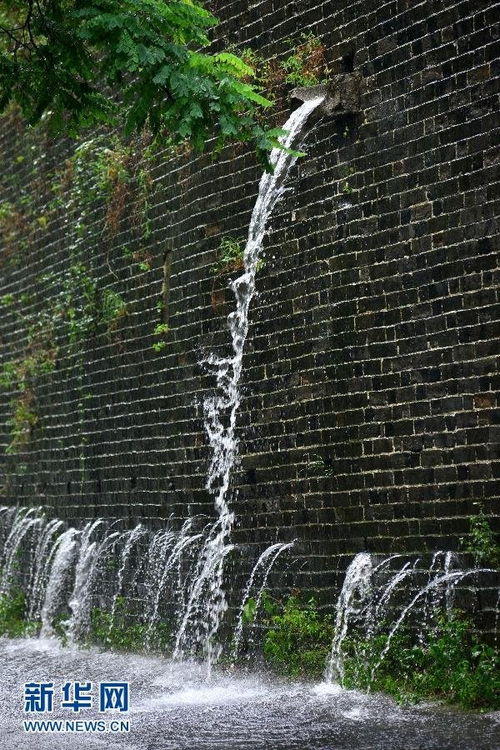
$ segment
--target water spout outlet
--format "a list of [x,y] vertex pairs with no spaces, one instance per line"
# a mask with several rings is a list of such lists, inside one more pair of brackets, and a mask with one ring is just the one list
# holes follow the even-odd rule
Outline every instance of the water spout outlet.
[[360,111],[360,98],[362,83],[362,77],[360,73],[355,72],[332,76],[328,82],[312,86],[298,87],[292,90],[290,94],[291,99],[301,102],[306,102],[318,98],[323,98],[323,102],[317,109],[318,114],[330,116],[356,113]]

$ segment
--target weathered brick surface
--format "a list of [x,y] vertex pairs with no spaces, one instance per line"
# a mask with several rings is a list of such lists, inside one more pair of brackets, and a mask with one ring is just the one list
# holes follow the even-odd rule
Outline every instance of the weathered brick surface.
[[[357,70],[364,78],[360,117],[325,118],[307,135],[307,155],[294,170],[289,191],[276,211],[265,247],[265,266],[259,274],[244,365],[243,400],[240,418],[241,464],[235,476],[236,541],[259,548],[276,540],[298,539],[297,552],[307,561],[294,580],[318,588],[329,587],[348,556],[365,549],[378,553],[456,549],[479,500],[497,525],[499,466],[496,356],[498,352],[497,226],[498,202],[495,135],[499,61],[494,22],[499,7],[486,0],[409,1],[244,2],[212,2],[221,19],[221,38],[270,56],[283,54],[285,40],[307,30],[323,39],[333,73]],[[116,336],[94,329],[75,354],[62,349],[55,372],[37,379],[36,396],[40,420],[24,453],[2,458],[7,499],[48,504],[62,517],[122,516],[152,520],[212,510],[204,485],[207,453],[198,403],[213,383],[198,367],[200,349],[224,347],[229,342],[224,319],[231,308],[231,292],[209,272],[222,236],[245,237],[260,171],[251,154],[229,148],[216,163],[205,157],[155,160],[150,237],[141,241],[141,230],[125,218],[112,241],[102,232],[103,208],[95,203],[84,255],[100,287],[120,292],[129,311]],[[0,295],[30,293],[31,313],[45,309],[43,274],[59,276],[77,252],[68,247],[68,227],[60,219],[36,230],[18,265],[3,262]],[[0,147],[8,200],[33,179],[30,159],[16,160],[19,146],[6,122]],[[12,358],[22,345],[19,320],[9,306],[3,307],[1,329],[3,359]],[[164,265],[170,267],[167,315],[171,328],[166,349],[152,351],[154,325],[163,319],[155,307],[164,295]],[[151,270],[142,272],[122,257],[125,246],[148,253]],[[46,143],[43,175],[60,164],[64,146]],[[2,392],[2,443],[8,444],[9,393]],[[36,192],[41,213],[46,202],[42,181]],[[69,223],[79,217],[75,204]]]

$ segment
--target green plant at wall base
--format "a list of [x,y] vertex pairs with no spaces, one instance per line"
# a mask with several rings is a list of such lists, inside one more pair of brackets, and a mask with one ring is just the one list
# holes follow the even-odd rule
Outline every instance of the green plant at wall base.
[[330,615],[321,615],[313,598],[304,603],[296,596],[291,596],[281,607],[278,613],[270,614],[266,622],[267,629],[263,649],[266,660],[281,673],[294,677],[320,677],[324,670],[327,657],[329,653],[334,633]]
[[487,518],[481,506],[480,507],[480,513],[469,518],[470,530],[468,537],[460,539],[460,543],[463,550],[473,556],[477,565],[487,565],[499,569],[500,567],[500,546],[498,542]]
[[252,624],[255,619],[257,611],[257,604],[256,600],[251,596],[246,602],[243,608],[242,615],[242,619],[244,624]]
[[217,253],[217,262],[210,268],[212,274],[219,275],[224,275],[233,273],[244,270],[244,246],[240,241],[230,236],[225,236],[221,241]]
[[69,617],[69,613],[59,613],[52,621],[50,624],[53,632],[59,640],[63,646],[67,646],[68,638],[67,626]]
[[500,667],[498,650],[480,641],[471,623],[458,611],[450,618],[444,615],[438,620],[437,628],[429,631],[423,645],[415,642],[415,634],[409,631],[396,633],[391,640],[386,654],[381,658],[388,645],[388,635],[380,635],[368,641],[354,638],[344,640],[344,687],[382,691],[390,694],[402,703],[412,703],[431,698],[468,708],[500,709]]
[[[343,641],[344,687],[350,689],[374,690],[388,693],[402,703],[412,703],[431,698],[468,708],[491,710],[500,708],[500,667],[498,650],[482,642],[469,619],[461,611],[455,611],[452,616],[442,615],[428,624],[421,642],[416,640],[416,633],[410,629],[400,631],[389,638],[388,634],[380,634],[368,640],[354,635]],[[265,595],[262,600],[268,616],[265,623],[267,629],[263,646],[265,658],[278,672],[294,677],[321,677],[330,652],[334,629],[331,617],[320,613],[313,598],[304,603],[294,594],[283,604]],[[252,622],[255,614],[253,601],[244,615],[245,621]]]
[[91,613],[91,626],[88,638],[90,643],[96,643],[107,648],[119,651],[132,652],[140,652],[145,650],[146,637],[161,651],[165,650],[171,636],[170,628],[165,623],[158,623],[150,633],[147,625],[139,623],[133,623],[127,620],[125,612],[125,601],[123,597],[118,597],[116,605],[114,618],[110,612],[94,607]]
[[38,623],[30,623],[25,620],[26,608],[25,593],[19,590],[12,590],[10,594],[0,595],[0,634],[13,638],[34,635],[38,627]]

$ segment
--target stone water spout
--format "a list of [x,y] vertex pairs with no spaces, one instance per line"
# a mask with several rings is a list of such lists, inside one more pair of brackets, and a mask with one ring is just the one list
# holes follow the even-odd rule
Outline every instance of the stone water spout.
[[323,100],[315,114],[331,116],[357,113],[361,110],[360,99],[362,87],[362,77],[360,73],[347,73],[332,76],[328,82],[312,86],[298,87],[291,91],[290,98],[304,103],[319,98]]

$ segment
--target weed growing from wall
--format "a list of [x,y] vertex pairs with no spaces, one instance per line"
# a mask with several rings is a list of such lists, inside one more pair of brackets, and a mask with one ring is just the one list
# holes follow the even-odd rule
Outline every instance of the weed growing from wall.
[[6,453],[13,454],[23,450],[29,445],[33,431],[39,422],[36,400],[36,388],[40,378],[51,373],[54,369],[57,356],[57,346],[55,341],[53,321],[46,311],[42,311],[37,314],[25,314],[23,305],[27,300],[23,298],[17,301],[13,295],[8,295],[1,299],[3,305],[12,308],[24,332],[24,346],[21,353],[17,358],[6,361],[0,370],[0,387],[16,394],[10,401],[11,415],[7,422],[10,433],[10,441],[6,448]]
[[112,336],[128,313],[127,305],[122,297],[116,292],[110,289],[105,289],[102,294],[102,306],[101,321],[105,327],[108,337]]
[[[100,216],[101,224],[99,230],[108,243],[119,230],[126,204],[139,203],[142,221],[148,211],[147,204],[150,187],[148,174],[150,155],[144,156],[145,149],[122,143],[117,137],[102,134],[77,145],[72,154],[60,169],[50,172],[43,179],[44,137],[43,127],[28,129],[19,125],[19,162],[25,172],[28,167],[33,173],[32,189],[41,191],[37,201],[11,183],[15,176],[4,186],[14,195],[19,192],[19,203],[23,202],[23,212],[12,199],[0,205],[0,230],[4,257],[18,258],[20,251],[56,219],[64,221],[67,262],[63,270],[39,275],[39,299],[25,300],[22,295],[5,295],[1,303],[14,318],[18,325],[20,347],[4,365],[0,375],[0,386],[17,394],[11,399],[11,416],[8,422],[11,437],[6,452],[15,454],[28,448],[34,429],[41,425],[37,402],[37,390],[39,379],[54,370],[58,358],[73,357],[72,369],[80,386],[79,411],[84,411],[85,397],[83,390],[84,357],[90,337],[103,333],[111,340],[128,313],[126,302],[118,291],[109,288],[99,289],[87,251],[90,238],[95,239],[96,218]],[[137,265],[149,268],[148,258],[142,251]],[[80,413],[79,420],[83,434],[84,413]],[[45,200],[43,211],[37,206]],[[140,179],[136,180],[136,171],[140,170]]]
[[[245,243],[242,241],[230,236],[226,236],[222,238],[217,251],[217,257],[216,262],[210,267],[210,272],[216,276],[228,276],[234,274],[243,272],[245,269],[244,257]],[[261,257],[256,264],[256,272],[261,271],[265,265],[265,260]]]
[[245,48],[241,54],[246,64],[254,71],[255,79],[266,96],[275,101],[285,99],[286,95],[286,88],[294,86],[307,86],[316,85],[327,80],[330,72],[326,58],[326,47],[320,40],[311,33],[302,33],[298,37],[285,40],[283,51],[279,57],[268,60],[263,58],[251,49]]
[[325,56],[326,48],[324,44],[316,37],[311,33],[302,33],[296,42],[288,40],[294,50],[280,65],[285,73],[285,83],[296,86],[310,86],[315,85],[324,80],[328,73],[328,69]]
[[229,236],[222,238],[217,251],[217,259],[210,269],[212,274],[219,275],[225,275],[239,272],[244,270],[244,246],[241,241]]
[[491,527],[490,523],[481,505],[477,504],[479,507],[479,513],[469,518],[470,529],[468,537],[460,539],[460,543],[463,550],[474,557],[476,565],[486,565],[500,570],[500,546]]
[[334,475],[334,469],[330,462],[318,454],[308,454],[307,462],[301,472],[302,473],[309,477],[329,477]]
[[166,334],[170,331],[170,326],[166,323],[161,323],[156,325],[154,330],[153,335],[159,339],[152,344],[153,351],[159,352],[163,350],[167,346],[167,342],[165,339]]
[[26,222],[23,214],[16,205],[9,201],[3,201],[0,205],[0,237],[2,248],[1,261],[4,262],[9,259],[15,259],[19,251],[26,249],[26,240],[23,236]]

